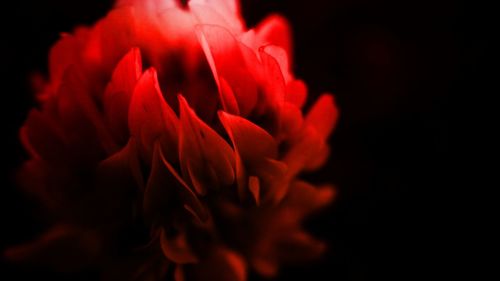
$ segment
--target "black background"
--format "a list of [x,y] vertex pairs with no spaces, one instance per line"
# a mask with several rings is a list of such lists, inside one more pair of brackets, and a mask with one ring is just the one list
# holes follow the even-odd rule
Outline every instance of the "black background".
[[[461,22],[467,9],[466,5],[456,1],[337,0],[309,1],[243,0],[243,13],[250,27],[271,12],[279,12],[290,20],[294,31],[295,73],[309,84],[311,102],[323,91],[334,92],[341,111],[340,123],[331,139],[332,155],[326,167],[308,178],[316,182],[333,182],[338,188],[338,198],[331,207],[308,223],[309,230],[330,243],[330,251],[320,262],[310,265],[284,269],[279,280],[407,280],[436,277],[435,269],[442,268],[446,239],[442,233],[446,219],[440,211],[446,202],[438,196],[449,184],[450,166],[448,124],[451,97],[468,90],[462,83],[467,78],[460,69],[473,69],[487,45],[473,28]],[[59,32],[70,31],[78,24],[91,24],[104,15],[111,6],[111,1],[76,1],[48,0],[44,1],[14,1],[2,7],[1,67],[2,155],[2,171],[0,199],[1,239],[0,249],[30,239],[41,229],[32,212],[31,204],[16,189],[11,180],[14,171],[26,157],[18,141],[17,133],[33,102],[28,77],[34,71],[46,71],[48,49],[57,40]],[[92,274],[67,275],[2,263],[0,280],[16,280],[48,278],[54,280],[92,280]],[[464,36],[469,33],[477,36],[467,41]]]

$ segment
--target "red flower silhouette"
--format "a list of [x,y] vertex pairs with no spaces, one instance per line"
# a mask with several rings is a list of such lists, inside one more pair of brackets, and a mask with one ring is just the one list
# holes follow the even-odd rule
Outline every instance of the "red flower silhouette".
[[[281,264],[315,258],[325,247],[301,229],[301,223],[307,215],[330,202],[333,195],[332,187],[316,187],[296,178],[300,172],[317,169],[325,162],[328,152],[327,138],[334,126],[338,115],[331,95],[322,95],[304,117],[301,109],[306,99],[307,87],[291,73],[291,47],[289,26],[281,16],[271,16],[252,29],[246,29],[235,0],[191,0],[185,7],[172,0],[119,1],[109,14],[92,27],[79,27],[71,34],[64,34],[51,50],[49,58],[49,79],[38,96],[40,107],[31,111],[21,131],[22,142],[31,156],[20,171],[21,187],[41,201],[51,220],[49,230],[36,241],[10,249],[4,254],[12,260],[22,260],[54,267],[60,270],[76,270],[91,266],[102,268],[104,278],[138,280],[245,280],[249,269],[266,276],[274,276]],[[126,237],[142,237],[132,232],[142,228],[147,230],[146,238],[135,244]]]

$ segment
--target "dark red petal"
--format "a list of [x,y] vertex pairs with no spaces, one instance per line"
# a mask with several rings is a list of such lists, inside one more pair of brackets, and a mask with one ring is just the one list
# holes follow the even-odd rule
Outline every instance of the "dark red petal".
[[67,148],[64,133],[52,119],[48,116],[36,110],[31,110],[24,125],[20,131],[20,137],[24,147],[30,153],[32,157],[39,158],[51,162],[63,163],[67,156]]
[[212,251],[207,259],[197,264],[193,265],[179,266],[176,270],[175,276],[177,281],[211,281],[215,280],[220,281],[243,281],[247,280],[247,267],[243,257],[231,250],[223,248],[217,248]]
[[[154,149],[151,172],[149,177],[144,196],[144,210],[147,217],[155,221],[164,222],[181,213],[189,212],[197,219],[204,221],[209,217],[206,209],[199,200],[196,195],[164,157],[159,144],[157,141],[154,145]],[[185,211],[182,211],[184,207]]]
[[306,124],[313,127],[322,139],[326,139],[330,134],[334,128],[336,124],[338,117],[338,110],[335,104],[333,96],[329,94],[324,94],[318,99],[311,109],[307,115],[305,120]]
[[251,175],[260,176],[265,174],[265,170],[267,159],[273,159],[277,157],[277,144],[272,136],[263,129],[243,118],[220,111],[218,116],[231,139],[235,150],[236,170],[236,175],[238,186],[239,199],[245,201],[248,196],[248,181],[247,176]]
[[267,158],[262,161],[260,165],[254,168],[254,173],[259,177],[260,181],[261,197],[262,197],[261,201],[266,203],[270,202],[272,203],[276,203],[280,201],[286,193],[289,185],[287,176],[288,166],[283,162],[273,159]]
[[308,183],[301,181],[296,181],[291,184],[288,193],[283,203],[283,205],[290,209],[292,212],[296,212],[303,216],[307,215],[315,211],[328,205],[333,199],[335,195],[335,191],[332,186],[328,186],[316,187]]
[[[92,151],[98,152],[102,150],[109,152],[116,151],[117,146],[106,127],[102,113],[100,112],[94,99],[92,96],[92,92],[88,84],[88,78],[82,70],[73,65],[68,68],[64,75],[56,96],[58,117],[68,137],[72,138],[67,142],[76,147],[73,148],[74,152],[80,153]],[[82,158],[99,157],[99,155],[80,155]]]
[[286,101],[281,110],[281,127],[280,125],[281,132],[284,137],[287,137],[296,133],[302,128],[304,122],[301,110],[295,105]]
[[[223,76],[227,83],[231,88],[236,99],[241,116],[247,116],[257,103],[257,85],[246,65],[240,50],[238,43],[232,34],[227,30],[219,26],[207,25],[197,26],[197,34],[211,68],[220,92],[222,91],[221,88],[220,76]],[[223,100],[226,98],[222,95]]]
[[134,48],[124,56],[115,68],[110,83],[108,84],[103,97],[103,104],[108,126],[111,130],[116,141],[122,144],[126,142],[129,135],[128,122],[128,114],[131,97],[136,84],[142,72],[142,63],[139,49]]
[[267,158],[273,159],[277,157],[277,143],[271,135],[263,129],[254,124],[248,120],[238,116],[233,115],[220,111],[219,113],[219,117],[230,137],[236,150],[241,156],[242,160],[250,165],[256,164]]
[[155,69],[148,69],[142,76],[137,83],[131,100],[128,117],[128,121],[131,134],[137,141],[141,152],[146,162],[149,164],[152,158],[154,143],[159,140],[165,152],[169,152],[166,156],[169,161],[177,163],[177,145],[178,139],[177,134],[178,120],[174,112],[165,101],[158,84],[156,73]]
[[193,185],[199,194],[205,194],[208,188],[216,188],[219,186],[227,186],[233,183],[235,178],[234,171],[234,155],[232,150],[228,143],[212,129],[199,119],[183,97],[179,95],[180,117],[180,138],[179,143],[181,167],[184,177],[188,179]]
[[286,89],[284,77],[277,60],[267,52],[267,47],[259,49],[259,54],[262,62],[263,70],[263,76],[264,80],[262,84],[265,96],[264,95],[265,100],[259,103],[269,106],[276,116],[273,116],[278,123],[278,119],[281,114],[281,110],[285,100]]
[[56,89],[62,79],[64,73],[70,65],[75,63],[77,60],[79,51],[82,46],[81,40],[87,38],[88,34],[87,30],[83,31],[84,30],[74,35],[66,34],[62,34],[60,40],[55,44],[52,47],[49,54],[49,67],[50,79],[52,83],[54,83]]
[[72,226],[62,225],[57,225],[49,230],[39,238],[33,242],[8,249],[4,252],[4,257],[12,261],[19,262],[23,262],[40,266],[46,266],[62,272],[79,270],[96,262],[96,258],[100,251],[102,246],[98,235],[95,231],[78,229]]
[[100,162],[96,170],[96,189],[91,200],[93,200],[94,208],[92,209],[107,210],[109,211],[98,215],[100,220],[112,214],[131,216],[132,214],[134,199],[138,192],[144,190],[144,181],[137,153],[135,141],[131,139],[126,146],[116,153],[104,160]]
[[199,261],[196,256],[192,251],[190,246],[188,243],[185,230],[180,229],[175,238],[167,236],[164,230],[162,229],[160,234],[160,238],[161,248],[165,256],[170,260],[178,264],[195,263]]
[[300,230],[297,230],[286,233],[282,238],[277,241],[276,250],[276,254],[281,262],[290,263],[302,262],[318,258],[326,249],[325,243],[319,241],[314,238],[310,235],[305,232]]

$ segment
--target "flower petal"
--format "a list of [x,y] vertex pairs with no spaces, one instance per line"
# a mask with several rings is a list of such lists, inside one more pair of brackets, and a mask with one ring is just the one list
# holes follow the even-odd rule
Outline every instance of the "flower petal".
[[244,162],[249,165],[255,165],[267,158],[271,158],[273,159],[277,157],[277,144],[272,136],[268,132],[242,117],[233,115],[220,111],[219,116],[220,119],[231,139],[236,150],[241,156]]
[[199,264],[192,265],[178,266],[175,273],[176,281],[210,281],[214,280],[223,281],[243,281],[247,280],[247,267],[243,257],[231,250],[219,247],[219,248],[212,250],[208,258]]
[[[206,25],[201,25],[196,28],[198,37],[211,68],[219,89],[219,93],[221,93],[221,87],[220,76],[223,76],[227,83],[231,88],[236,99],[241,116],[247,116],[255,106],[257,102],[257,87],[256,83],[245,64],[244,58],[242,56],[238,43],[232,34],[227,30],[220,26]],[[225,96],[221,95],[221,99],[225,100]]]
[[199,200],[196,195],[164,157],[159,142],[154,143],[154,150],[151,171],[145,191],[143,205],[146,216],[150,219],[159,223],[167,222],[177,215],[179,211],[185,209],[184,214],[193,214],[196,220],[205,221],[208,219],[208,212]]
[[241,201],[245,202],[250,194],[248,192],[248,175],[262,176],[263,167],[270,163],[266,160],[276,158],[278,153],[277,144],[272,136],[263,129],[243,118],[220,111],[219,117],[231,140],[235,149],[236,165],[236,175],[238,186],[238,194]]
[[97,22],[91,31],[89,38],[83,51],[82,61],[85,63],[85,68],[98,79],[106,76],[112,73],[114,67],[118,62],[134,44],[135,34],[134,10],[130,7],[125,7],[112,10],[106,17]]
[[89,213],[97,212],[95,222],[98,220],[107,223],[110,221],[122,221],[121,217],[126,216],[124,219],[132,219],[135,198],[139,190],[144,190],[144,181],[140,165],[135,141],[132,138],[123,149],[104,160],[99,163],[96,172],[96,187],[89,204],[93,205],[92,209]]
[[147,163],[151,163],[154,144],[158,139],[165,151],[168,152],[167,159],[173,163],[177,163],[177,134],[178,120],[174,112],[164,100],[158,83],[155,69],[148,69],[142,76],[137,83],[131,100],[128,119],[131,135],[135,137],[138,143],[141,152]]
[[132,95],[136,84],[142,72],[142,65],[140,52],[138,48],[134,48],[124,56],[115,68],[111,80],[107,86],[103,98],[103,104],[108,126],[112,132],[115,139],[118,143],[122,144],[126,143],[129,135],[128,122],[128,111]]
[[288,58],[292,58],[292,50],[291,33],[290,26],[287,20],[281,16],[274,14],[266,18],[257,26],[256,31],[257,35],[261,41],[263,41],[264,45],[271,44],[281,47],[285,50]]
[[51,49],[49,55],[49,67],[50,79],[53,84],[55,89],[57,89],[62,78],[64,73],[70,65],[76,62],[84,42],[86,41],[89,35],[89,30],[85,28],[79,28],[74,35],[65,33],[61,34],[61,38]]
[[161,248],[165,256],[170,260],[178,264],[195,263],[199,261],[192,251],[188,243],[185,230],[180,229],[175,237],[169,237],[166,233],[163,227],[160,232],[160,238]]
[[251,193],[252,194],[256,204],[259,205],[260,205],[260,185],[259,178],[254,176],[250,176],[248,186]]
[[227,186],[233,183],[235,178],[234,171],[234,155],[232,150],[228,143],[212,129],[199,119],[183,97],[179,94],[180,117],[179,144],[181,167],[184,177],[188,179],[193,185],[199,194],[205,194],[209,187],[216,188],[222,186]]
[[333,199],[335,195],[335,191],[332,186],[328,186],[316,187],[308,183],[301,181],[294,181],[291,185],[287,194],[286,198],[284,200],[283,205],[290,209],[292,212],[296,212],[300,214],[300,216],[305,216],[315,211],[328,205]]
[[102,246],[100,241],[96,232],[91,230],[83,230],[67,225],[56,225],[50,229],[38,239],[30,243],[18,246],[8,249],[4,252],[4,257],[15,262],[27,262],[27,263],[46,266],[60,271],[67,272],[81,269],[96,262],[96,258]]
[[334,128],[336,124],[338,117],[338,110],[335,104],[333,96],[329,94],[324,94],[318,99],[309,112],[306,117],[305,120],[306,123],[314,128],[321,138],[326,139],[330,134]]
[[21,127],[20,134],[21,140],[26,150],[35,158],[40,158],[46,161],[60,163],[64,163],[67,156],[67,148],[64,133],[61,128],[59,128],[56,122],[47,115],[42,113],[35,109],[30,111],[22,129]]
[[197,17],[199,24],[207,24],[223,26],[228,28],[235,34],[242,32],[244,25],[244,21],[238,12],[239,9],[238,0],[192,0],[188,3],[190,11]]
[[289,102],[295,105],[300,108],[302,108],[307,98],[307,90],[308,92],[307,85],[301,80],[291,80],[287,85],[287,93],[285,98],[287,102]]

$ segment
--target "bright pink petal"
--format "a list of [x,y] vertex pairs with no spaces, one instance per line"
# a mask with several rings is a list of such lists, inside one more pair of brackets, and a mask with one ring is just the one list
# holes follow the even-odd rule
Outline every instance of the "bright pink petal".
[[239,34],[244,29],[244,20],[240,15],[238,1],[234,0],[192,0],[188,3],[190,11],[196,16],[199,24],[219,25],[228,28],[234,34]]
[[271,44],[281,47],[285,50],[288,58],[291,59],[293,54],[292,55],[292,50],[291,33],[290,26],[287,20],[281,16],[277,15],[271,15],[265,19],[258,25],[256,29],[257,37],[262,41],[264,45]]

